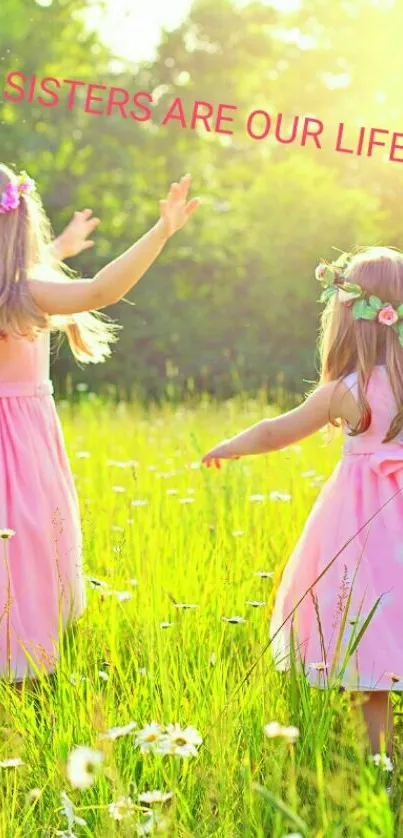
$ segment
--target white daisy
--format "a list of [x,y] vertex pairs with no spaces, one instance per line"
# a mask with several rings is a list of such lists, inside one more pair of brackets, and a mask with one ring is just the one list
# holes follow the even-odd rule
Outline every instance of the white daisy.
[[136,499],[132,501],[131,502],[131,506],[134,507],[140,507],[147,506],[148,504],[148,500],[142,499]]
[[135,805],[130,797],[121,796],[114,802],[109,805],[108,810],[110,817],[115,820],[120,821],[131,817],[135,809]]
[[154,750],[161,739],[164,732],[160,724],[152,722],[139,731],[136,736],[135,743],[140,749],[142,753]]
[[264,601],[253,601],[249,600],[244,603],[247,605],[249,605],[255,608],[262,607],[266,605],[266,602]]
[[175,624],[171,622],[161,622],[160,624],[160,628],[165,629],[173,626]]
[[261,578],[270,578],[274,576],[274,572],[264,571],[257,571],[253,574]]
[[0,538],[5,540],[8,539],[12,538],[16,533],[13,529],[5,528],[1,529],[0,530]]
[[122,736],[128,735],[137,725],[136,721],[131,721],[124,726],[120,726],[113,727],[107,730],[105,734],[100,734],[98,739],[105,739],[114,740]]
[[379,753],[371,756],[371,760],[376,766],[381,768],[384,772],[392,772],[393,768],[393,765],[390,759],[387,755]]
[[272,491],[269,496],[271,500],[276,501],[287,502],[291,501],[292,497],[289,493],[282,492],[278,491]]
[[84,451],[80,451],[76,453],[77,458],[82,459],[86,459],[90,458],[91,455],[90,452]]
[[104,671],[103,670],[99,670],[98,673],[99,678],[106,681],[109,680],[109,675]]
[[327,671],[329,668],[329,664],[326,663],[322,661],[321,662],[317,662],[309,663],[308,666],[309,669],[320,672]]
[[161,743],[161,750],[162,752],[185,757],[198,755],[198,746],[202,745],[203,740],[199,732],[193,726],[188,726],[183,729],[177,724],[171,724],[166,727],[166,732]]
[[236,530],[232,532],[233,537],[239,537],[243,535],[244,533],[244,531],[240,530]]
[[0,768],[12,768],[21,766],[25,764],[23,760],[21,758],[17,757],[18,758],[12,758],[1,761],[0,762]]
[[76,746],[69,754],[67,764],[67,773],[69,781],[74,788],[79,788],[83,789],[88,788],[93,785],[96,776],[99,771],[104,758],[102,752],[94,750],[86,746]]
[[118,485],[111,487],[112,491],[118,494],[121,494],[126,492],[127,491],[126,487]]
[[267,737],[271,739],[276,738],[281,738],[290,743],[291,744],[295,743],[298,738],[300,734],[298,728],[293,726],[284,726],[275,721],[265,724],[264,732]]
[[262,502],[264,501],[266,496],[262,494],[254,494],[249,497],[249,501],[252,502]]
[[74,805],[70,799],[65,791],[62,791],[60,796],[61,796],[62,805],[60,810],[62,814],[66,817],[68,826],[68,833],[60,832],[56,833],[59,835],[73,835],[73,828],[75,824],[85,826],[86,822],[83,818],[76,816],[75,812]]
[[235,624],[242,624],[246,623],[246,619],[243,618],[239,616],[235,616],[231,617],[221,617],[224,622]]

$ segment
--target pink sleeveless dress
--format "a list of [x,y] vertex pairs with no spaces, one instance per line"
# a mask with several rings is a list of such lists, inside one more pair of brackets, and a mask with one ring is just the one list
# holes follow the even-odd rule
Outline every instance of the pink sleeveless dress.
[[[314,686],[325,687],[339,677],[338,684],[348,690],[403,690],[403,436],[388,443],[382,441],[397,410],[386,368],[378,365],[373,371],[366,393],[373,413],[370,428],[361,435],[350,437],[345,427],[343,456],[330,479],[325,485],[306,523],[302,536],[285,568],[278,591],[270,626],[271,647],[277,670],[289,670],[291,642],[296,651],[297,665],[304,668],[308,681]],[[356,377],[353,373],[344,380],[356,396]],[[379,603],[364,633],[359,637],[365,621],[379,598]],[[355,536],[317,582],[319,576],[352,536]],[[358,645],[345,667],[346,654],[359,639]],[[292,617],[288,617],[303,596]]]
[[85,607],[85,590],[82,569],[82,547],[78,502],[52,394],[53,390],[49,377],[49,336],[45,334],[33,342],[23,339],[9,338],[0,340],[0,530],[9,529],[16,531],[10,539],[0,539],[0,677],[17,681],[37,674],[38,670],[53,672],[57,662],[60,631],[80,616]]

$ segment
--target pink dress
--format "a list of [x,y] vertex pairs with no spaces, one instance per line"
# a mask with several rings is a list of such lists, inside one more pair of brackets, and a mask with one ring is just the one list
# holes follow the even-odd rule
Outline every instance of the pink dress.
[[52,394],[53,390],[49,377],[49,336],[44,334],[34,342],[14,338],[0,339],[0,530],[8,528],[16,532],[11,539],[0,539],[0,676],[17,681],[26,676],[35,676],[38,669],[49,672],[55,669],[58,657],[59,631],[76,619],[85,608],[85,590],[82,569],[82,546],[78,502]]
[[[304,668],[309,683],[320,688],[334,683],[334,677],[339,677],[337,684],[348,690],[403,690],[403,436],[388,443],[382,441],[397,410],[386,368],[378,365],[372,372],[367,393],[372,412],[371,427],[361,435],[350,437],[344,427],[344,446],[342,458],[317,500],[306,523],[302,536],[286,566],[279,586],[270,628],[275,666],[279,671],[290,668],[290,643],[296,648],[297,665]],[[380,597],[375,613],[345,668],[346,652],[354,645],[369,613]],[[343,550],[316,584],[316,579],[352,536],[352,542]],[[344,379],[356,396],[356,374]],[[292,620],[288,617],[307,590],[308,592],[296,609]],[[344,630],[340,631],[347,610]],[[292,621],[294,640],[290,630]]]

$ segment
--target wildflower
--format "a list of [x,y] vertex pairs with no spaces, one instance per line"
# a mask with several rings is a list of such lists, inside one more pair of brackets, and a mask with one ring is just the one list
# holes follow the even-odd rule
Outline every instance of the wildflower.
[[128,580],[129,584],[133,586],[134,587],[138,585],[138,580],[136,578],[132,578]]
[[110,817],[115,820],[120,821],[131,817],[135,809],[135,805],[130,797],[121,796],[114,802],[109,805],[108,810]]
[[0,529],[0,538],[5,540],[11,538],[17,533],[13,530],[8,528],[3,528],[5,529]]
[[190,497],[185,497],[187,498],[181,498],[179,499],[179,503],[184,504],[189,504],[194,502],[194,498]]
[[121,591],[109,590],[104,592],[104,596],[115,596],[118,601],[121,602],[132,599],[132,595],[130,592],[126,591]]
[[83,818],[76,816],[74,806],[72,802],[66,793],[62,790],[61,795],[62,806],[60,810],[67,820],[68,828],[68,832],[66,833],[58,831],[57,834],[60,835],[73,835],[73,828],[75,824],[85,826],[86,822]]
[[244,531],[240,530],[236,530],[232,532],[233,537],[239,537],[243,535],[244,533]]
[[124,726],[120,726],[113,727],[107,730],[105,734],[100,734],[99,737],[101,739],[105,739],[114,740],[122,736],[129,734],[137,725],[137,722],[131,721]]
[[171,622],[161,622],[160,624],[160,628],[165,629],[173,626],[174,624]]
[[71,751],[68,758],[67,767],[67,774],[70,782],[73,787],[82,789],[89,788],[94,782],[96,775],[99,770],[103,760],[103,756],[102,752],[93,750],[85,746],[78,746]]
[[320,662],[315,662],[308,664],[308,668],[314,671],[322,672],[323,671],[327,671],[329,668],[329,664],[326,663],[322,661]]
[[12,758],[1,761],[0,762],[0,768],[12,768],[21,766],[25,764],[23,760],[22,759],[17,757],[18,758]]
[[140,507],[148,505],[148,500],[142,499],[136,499],[131,501],[131,506],[134,507]]
[[299,737],[299,728],[292,726],[284,726],[275,721],[269,723],[265,725],[264,730],[265,735],[269,738],[281,738],[293,745]]
[[247,605],[249,605],[255,608],[260,607],[262,607],[266,605],[266,602],[264,601],[249,601],[249,600],[244,603]]
[[124,527],[116,525],[112,525],[111,527],[111,531],[120,533],[124,533]]
[[390,759],[386,754],[379,754],[372,755],[371,760],[376,766],[381,768],[384,772],[391,772],[393,769],[393,765]]
[[151,750],[154,750],[163,735],[163,729],[157,722],[153,722],[147,725],[140,731],[138,733],[135,740],[135,744],[139,747],[141,752],[144,753]]
[[254,494],[249,497],[249,501],[252,502],[260,502],[264,501],[266,496],[262,494]]
[[84,451],[80,451],[76,453],[77,458],[82,459],[87,459],[91,457],[90,452]]
[[98,673],[98,675],[101,679],[106,681],[109,680],[109,676],[108,675],[105,671],[101,670],[99,670]]
[[28,791],[26,797],[26,801],[29,803],[33,803],[41,797],[42,791],[39,787],[34,787]]
[[253,574],[261,578],[269,578],[273,577],[274,573],[275,572],[263,571],[257,571]]
[[140,802],[146,804],[146,805],[161,804],[165,803],[173,797],[173,792],[164,793],[159,790],[154,790],[141,793],[138,798]]
[[403,680],[403,676],[400,676],[392,672],[387,672],[389,673],[385,673],[386,677],[390,678],[390,680],[394,683],[398,683],[398,682]]
[[272,491],[269,496],[271,500],[276,501],[287,502],[291,501],[291,495],[287,493],[283,492],[276,491]]
[[183,757],[194,756],[198,756],[198,746],[202,744],[203,740],[199,732],[193,726],[188,726],[183,729],[177,724],[169,724],[165,734],[162,738],[159,749],[161,752],[176,755]]
[[178,494],[178,490],[174,488],[173,488],[166,490],[166,494],[171,496],[176,495]]
[[111,487],[113,492],[118,493],[124,493],[127,491],[126,487],[125,487],[118,485],[117,486],[113,486]]
[[242,624],[247,623],[245,619],[239,616],[228,617],[222,617],[222,621],[233,624]]

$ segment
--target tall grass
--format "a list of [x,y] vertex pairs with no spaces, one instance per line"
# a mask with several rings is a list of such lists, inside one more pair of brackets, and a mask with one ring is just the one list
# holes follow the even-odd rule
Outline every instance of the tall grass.
[[[337,438],[328,444],[324,434],[272,455],[228,464],[220,473],[199,468],[200,456],[215,442],[268,414],[263,402],[236,400],[217,407],[203,399],[196,408],[167,406],[148,410],[123,404],[110,407],[86,396],[73,408],[61,405],[60,412],[82,507],[86,575],[127,596],[106,595],[107,587],[88,584],[88,606],[75,631],[65,637],[57,674],[17,693],[5,683],[0,685],[1,711],[0,761],[20,756],[24,765],[1,769],[0,836],[8,837],[69,835],[60,795],[64,790],[87,825],[73,826],[76,836],[136,836],[137,819],[113,820],[107,806],[122,795],[136,800],[139,793],[153,788],[175,793],[167,808],[168,836],[234,838],[279,838],[292,833],[319,838],[349,838],[403,835],[399,804],[398,770],[392,800],[386,795],[384,778],[366,759],[363,727],[346,694],[310,689],[295,669],[289,678],[276,672],[268,650],[248,678],[244,677],[267,643],[269,619],[279,577],[324,479],[330,474],[340,452]],[[191,724],[204,738],[197,757],[184,758],[140,753],[132,733],[112,741],[98,739],[99,733],[134,720],[140,729],[149,722]],[[87,745],[104,753],[103,769],[89,790],[72,789],[66,774],[66,759],[74,745]],[[297,743],[264,737],[264,725],[271,721],[300,728]],[[272,491],[292,496],[290,500],[268,498]],[[223,621],[238,615],[247,622]],[[258,571],[274,572],[274,576],[257,576]],[[199,606],[183,610],[178,603]]]

